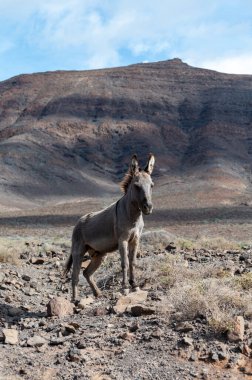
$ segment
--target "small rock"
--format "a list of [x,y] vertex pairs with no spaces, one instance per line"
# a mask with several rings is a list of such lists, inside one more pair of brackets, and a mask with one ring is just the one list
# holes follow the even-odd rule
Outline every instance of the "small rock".
[[36,336],[36,335],[32,337],[27,340],[27,345],[30,347],[40,347],[48,342],[47,341],[47,340],[40,336]]
[[2,330],[0,330],[0,343],[4,342],[5,338],[5,337]]
[[174,242],[172,242],[168,244],[165,248],[166,251],[171,252],[176,250],[176,246],[175,246]]
[[80,353],[80,351],[76,348],[71,348],[68,353],[67,357],[67,361],[68,360],[72,362],[79,362],[81,358]]
[[131,341],[135,339],[135,335],[133,333],[129,332],[126,332],[122,334],[121,333],[120,338],[121,338],[128,341]]
[[201,375],[203,380],[207,380],[210,379],[208,371],[208,369],[204,368],[202,371]]
[[146,306],[144,305],[133,305],[135,306],[131,306],[130,311],[133,316],[138,317],[144,315],[151,315],[155,313],[156,312],[155,308]]
[[25,274],[23,276],[22,274],[22,279],[25,281],[29,282],[31,279],[31,277]]
[[74,305],[69,301],[62,297],[56,297],[52,299],[51,299],[47,305],[47,315],[50,316],[55,316],[62,317],[68,315],[72,315],[74,312]]
[[83,298],[82,298],[78,304],[78,308],[82,309],[86,309],[84,308],[94,302],[94,298],[90,296],[91,297]]
[[53,346],[62,345],[63,345],[68,338],[64,337],[57,337],[59,338],[53,337],[55,338],[51,338],[49,344]]
[[145,291],[139,290],[140,291],[130,293],[126,296],[121,296],[114,307],[114,311],[117,313],[124,313],[129,306],[135,305],[146,301],[148,293],[149,292]]
[[6,296],[4,300],[6,301],[4,302],[11,303],[12,301],[10,296]]
[[38,265],[44,264],[46,260],[44,258],[40,257],[32,257],[30,260],[31,264]]
[[217,362],[219,361],[219,357],[217,353],[218,352],[213,351],[210,353],[210,357],[212,361]]
[[188,322],[180,322],[182,323],[178,323],[175,328],[175,331],[180,332],[185,332],[183,333],[189,332],[194,330],[194,329],[193,325]]
[[133,323],[129,328],[129,331],[132,332],[136,332],[139,328],[140,327],[138,322],[135,322],[137,323]]
[[217,352],[219,359],[220,360],[224,360],[229,359],[229,355],[227,351],[226,346],[224,344],[220,344],[218,347],[218,351]]
[[157,328],[157,329],[153,331],[151,335],[152,337],[157,339],[161,339],[161,338],[163,335],[163,331],[159,328]]
[[80,340],[77,344],[78,349],[85,349],[87,345],[87,343],[85,339],[81,339],[83,340]]
[[185,336],[187,337],[183,337],[181,340],[181,343],[188,346],[193,346],[193,339],[189,337]]
[[4,281],[5,278],[5,274],[2,272],[0,272],[0,283]]
[[18,332],[16,329],[10,329],[4,328],[2,331],[4,335],[5,339],[4,341],[6,344],[10,344],[13,345],[18,344],[19,341]]
[[242,341],[244,337],[244,318],[241,316],[237,316],[235,319],[235,323],[234,327],[232,331],[228,331],[227,337],[230,342],[235,342]]
[[197,356],[195,352],[196,351],[193,351],[190,356],[189,359],[189,361],[196,361],[197,360]]
[[108,314],[108,309],[105,307],[97,307],[94,311],[94,316],[104,316]]
[[54,265],[56,268],[59,268],[61,264],[60,265],[60,261],[57,260]]
[[70,324],[66,324],[68,325],[65,325],[65,331],[62,332],[62,333],[64,336],[67,335],[75,333],[76,330],[74,326]]
[[242,348],[242,353],[247,356],[250,357],[252,351],[247,344],[244,344]]

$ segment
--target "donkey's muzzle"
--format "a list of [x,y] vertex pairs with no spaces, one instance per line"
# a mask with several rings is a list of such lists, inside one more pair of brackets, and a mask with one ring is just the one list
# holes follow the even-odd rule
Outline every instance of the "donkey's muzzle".
[[142,210],[145,215],[148,215],[152,213],[153,207],[152,203],[146,203],[143,205],[143,209]]

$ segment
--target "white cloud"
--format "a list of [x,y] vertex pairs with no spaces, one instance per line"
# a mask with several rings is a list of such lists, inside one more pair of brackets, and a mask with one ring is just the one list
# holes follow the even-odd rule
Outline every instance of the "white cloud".
[[252,54],[242,54],[240,55],[222,58],[218,58],[214,60],[208,60],[200,62],[200,67],[215,70],[221,72],[233,74],[252,74]]
[[[48,70],[55,69],[76,69],[97,68],[122,65],[142,61],[152,61],[180,57],[185,61],[196,66],[203,66],[222,71],[233,70],[251,71],[249,67],[251,61],[247,53],[252,45],[252,6],[250,0],[243,0],[242,7],[239,0],[213,0],[207,3],[200,0],[169,0],[165,1],[141,0],[42,0],[0,0],[0,28],[1,38],[7,41],[5,49],[3,44],[0,48],[0,58],[10,50],[21,48],[17,54],[21,69],[23,56],[28,57],[32,71],[40,70],[39,63],[42,56],[44,62],[48,62]],[[8,30],[3,28],[6,23],[12,26]]]

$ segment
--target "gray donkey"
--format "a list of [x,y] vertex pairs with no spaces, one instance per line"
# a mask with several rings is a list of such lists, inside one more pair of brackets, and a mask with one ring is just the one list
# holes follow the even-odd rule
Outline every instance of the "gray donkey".
[[126,174],[121,184],[121,188],[124,193],[123,197],[103,210],[91,213],[81,217],[77,223],[73,231],[71,253],[66,263],[64,274],[67,275],[73,263],[72,278],[73,301],[77,299],[77,289],[82,260],[85,260],[84,256],[87,251],[91,257],[91,261],[83,273],[95,296],[100,296],[101,292],[97,286],[93,278],[94,272],[99,268],[107,253],[114,251],[119,249],[123,274],[122,286],[125,294],[129,292],[128,285],[128,268],[129,270],[129,283],[134,290],[138,290],[135,280],[135,264],[137,251],[144,224],[142,214],[149,215],[152,211],[152,190],[153,184],[151,176],[154,167],[155,159],[151,153],[144,171],[140,169],[136,155],[132,157],[130,168]]

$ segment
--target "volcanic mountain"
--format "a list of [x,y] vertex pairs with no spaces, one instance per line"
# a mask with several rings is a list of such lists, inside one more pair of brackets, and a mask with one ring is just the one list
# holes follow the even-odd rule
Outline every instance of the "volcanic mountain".
[[22,75],[0,82],[0,204],[5,206],[24,205],[32,201],[46,200],[55,197],[91,197],[116,194],[118,188],[117,184],[127,169],[131,155],[136,152],[145,161],[149,152],[154,152],[157,160],[154,179],[159,185],[159,207],[167,196],[172,204],[180,196],[187,194],[187,199],[196,202],[236,202],[239,198],[250,200],[252,157],[252,75],[232,75],[191,67],[177,58],[167,61],[131,65],[126,67],[88,71],[59,71]]

